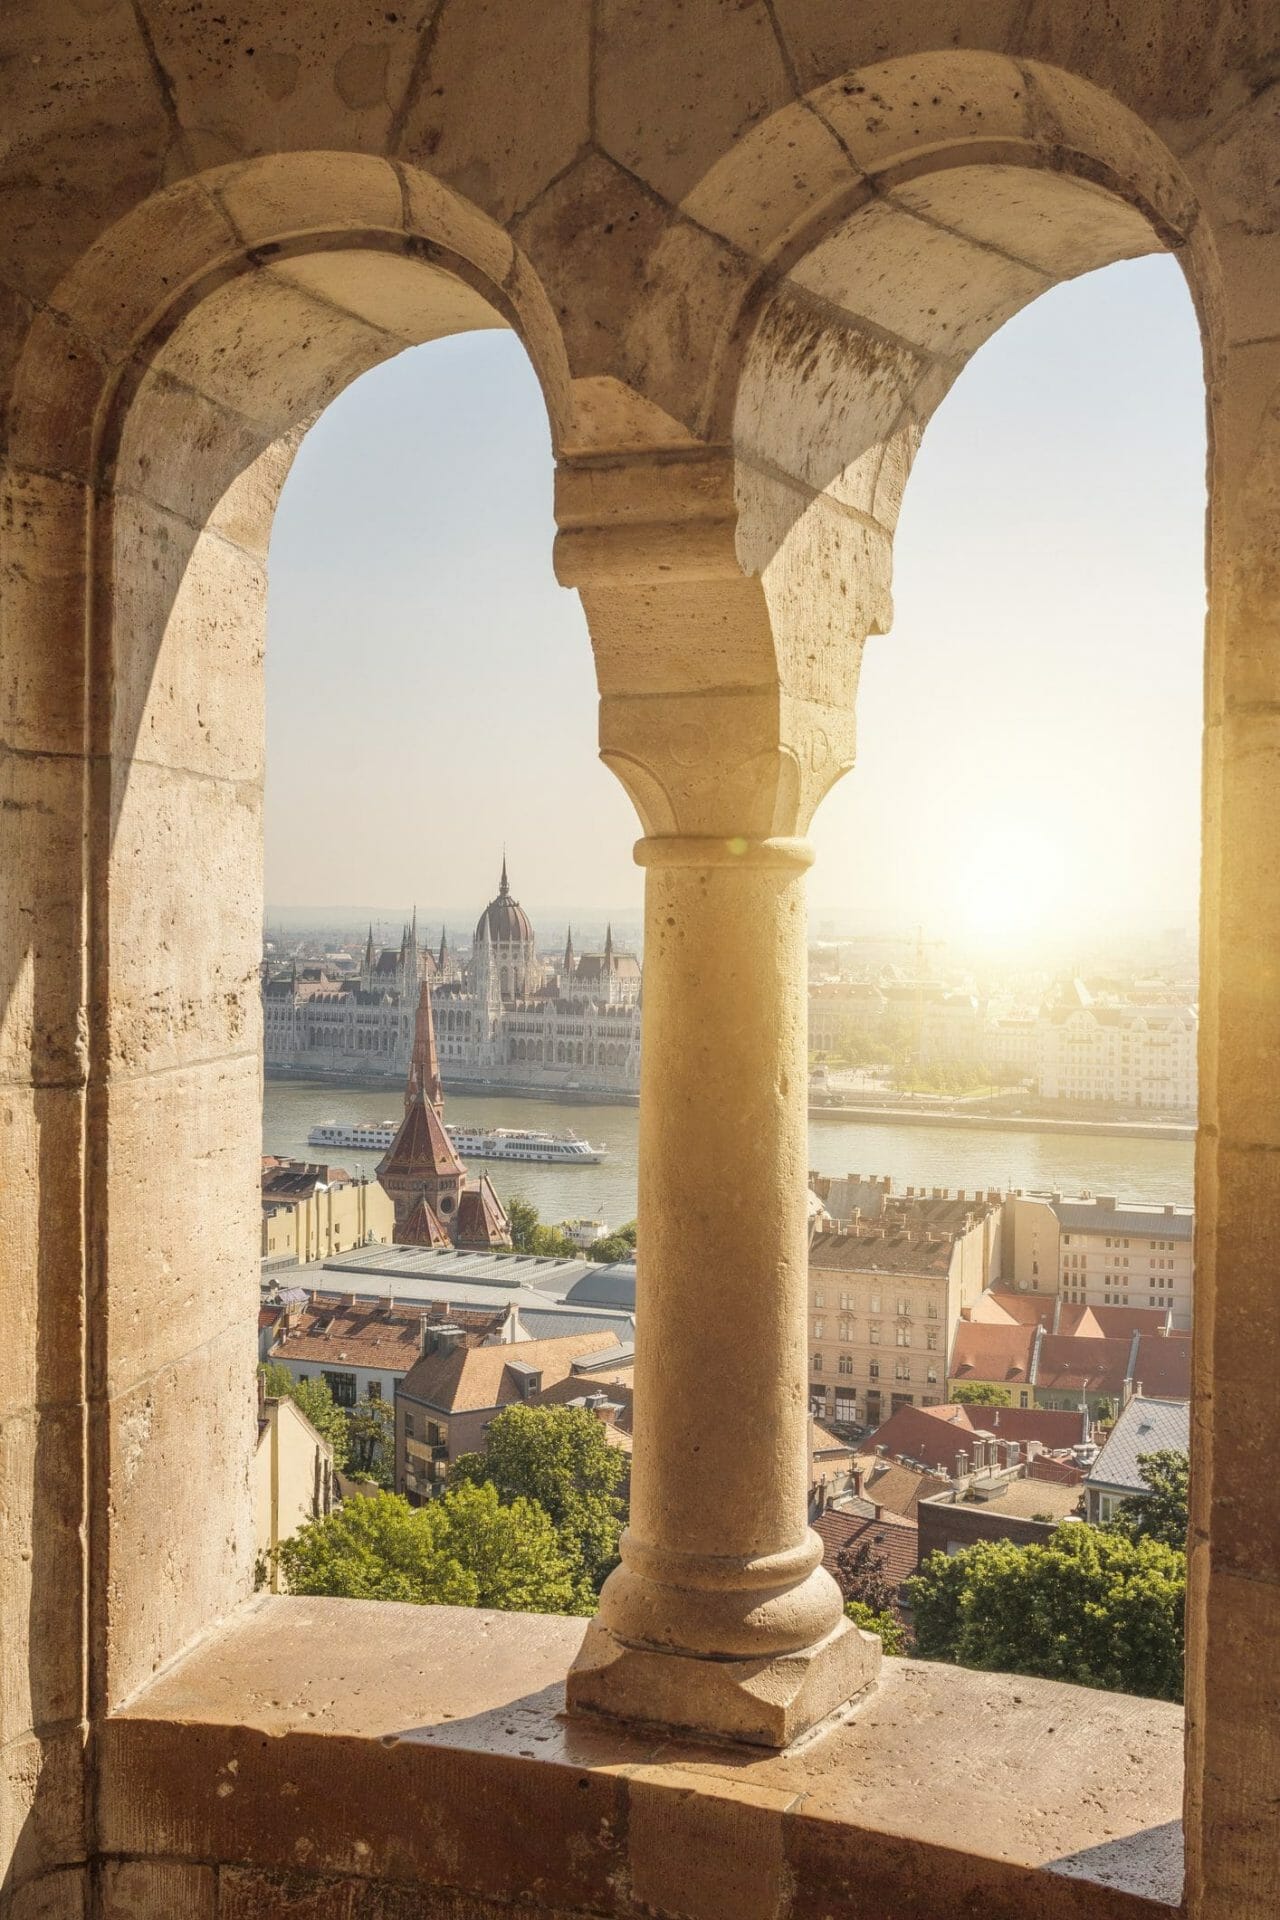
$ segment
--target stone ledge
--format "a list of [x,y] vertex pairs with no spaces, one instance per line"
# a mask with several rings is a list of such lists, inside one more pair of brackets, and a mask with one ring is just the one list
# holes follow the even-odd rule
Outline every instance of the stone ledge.
[[[259,1596],[134,1698],[103,1730],[99,1834],[105,1856],[251,1869],[262,1885],[261,1913],[330,1912],[321,1887],[400,1886],[415,1913],[490,1913],[524,1902],[548,1914],[658,1915],[678,1920],[959,1920],[1168,1920],[1180,1897],[1182,1712],[1167,1704],[912,1661],[886,1661],[880,1686],[862,1703],[782,1755],[701,1747],[564,1716],[563,1683],[585,1628],[579,1619]],[[342,1910],[364,1911],[367,1902],[346,1894]]]

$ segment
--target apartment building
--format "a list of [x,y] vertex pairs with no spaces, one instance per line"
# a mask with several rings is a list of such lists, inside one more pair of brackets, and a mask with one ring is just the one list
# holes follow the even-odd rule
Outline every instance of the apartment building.
[[931,1196],[882,1194],[877,1216],[817,1234],[810,1247],[810,1404],[817,1415],[841,1426],[875,1426],[899,1407],[940,1405],[945,1398],[947,1356],[962,1310],[972,1306],[999,1271],[1000,1207],[997,1199],[936,1191]]
[[1114,1196],[1081,1196],[1072,1200],[1056,1193],[1043,1196],[1009,1195],[1004,1202],[1005,1272],[1016,1288],[1050,1294],[1059,1293],[1066,1303],[1095,1308],[1141,1308],[1169,1312],[1175,1330],[1186,1331],[1191,1328],[1194,1278],[1194,1210],[1169,1204],[1154,1208],[1121,1205]]
[[390,1243],[394,1228],[394,1206],[378,1182],[354,1178],[343,1168],[279,1157],[263,1155],[261,1177],[261,1258],[302,1263],[332,1257],[362,1246]]
[[1194,1114],[1197,1096],[1196,1065],[1198,1020],[1195,1007],[1183,1005],[1103,1005],[1071,1003],[1046,1010],[1040,1021],[1038,1087],[1040,1098],[1085,1105],[1104,1104],[1139,1109]]

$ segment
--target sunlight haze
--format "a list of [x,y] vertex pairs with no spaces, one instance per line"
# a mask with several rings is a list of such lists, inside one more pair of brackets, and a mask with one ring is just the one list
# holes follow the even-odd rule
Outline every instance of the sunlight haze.
[[[867,641],[859,702],[859,762],[817,816],[811,911],[855,928],[916,926],[976,948],[1069,939],[1084,919],[1122,932],[1192,925],[1197,909],[1205,439],[1199,344],[1187,290],[1173,261],[1157,257],[1111,268],[1046,294],[980,350],[929,427],[905,499],[896,545],[894,631]],[[552,464],[546,416],[534,375],[514,335],[479,332],[409,351],[353,384],[307,435],[281,500],[272,542],[268,662],[267,900],[272,908],[406,904],[477,911],[494,889],[505,841],[514,889],[533,912],[635,910],[641,897],[632,806],[595,754],[596,706],[589,644],[579,601],[552,577]]]

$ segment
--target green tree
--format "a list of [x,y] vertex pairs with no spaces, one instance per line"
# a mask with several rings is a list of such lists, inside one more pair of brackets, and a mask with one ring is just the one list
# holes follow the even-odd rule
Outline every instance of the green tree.
[[371,1498],[352,1497],[327,1517],[306,1523],[279,1550],[280,1563],[290,1593],[481,1607],[513,1611],[590,1614],[595,1597],[564,1550],[549,1516],[533,1502],[521,1499],[502,1505],[493,1486],[459,1485],[425,1506],[414,1509],[403,1497],[383,1492]]
[[1151,1537],[1134,1540],[1085,1524],[1069,1521],[1058,1528],[1049,1543],[1020,1547],[1008,1541],[979,1543],[952,1556],[934,1552],[906,1586],[919,1654],[979,1669],[1020,1673],[1171,1700],[1182,1699],[1185,1555]]
[[1008,1389],[990,1383],[971,1382],[954,1384],[949,1394],[950,1402],[958,1404],[1001,1407],[1012,1405],[1012,1397]]
[[498,1414],[488,1429],[488,1452],[461,1455],[451,1468],[449,1487],[493,1485],[504,1504],[523,1499],[535,1501],[555,1525],[563,1548],[590,1588],[597,1590],[618,1559],[618,1543],[626,1509],[618,1491],[627,1474],[627,1457],[607,1441],[602,1423],[584,1407],[515,1405]]
[[1153,1539],[1180,1551],[1185,1551],[1188,1530],[1189,1460],[1184,1452],[1166,1449],[1138,1456],[1138,1470],[1149,1491],[1123,1500],[1107,1524],[1107,1530],[1132,1540]]
[[346,1415],[348,1438],[348,1470],[354,1476],[390,1489],[394,1482],[395,1444],[395,1418],[392,1404],[380,1398],[364,1398]]
[[561,1230],[541,1224],[538,1208],[521,1196],[513,1196],[505,1204],[511,1232],[513,1249],[518,1252],[559,1257],[573,1257],[580,1251]]
[[907,1652],[907,1638],[905,1630],[890,1610],[877,1611],[862,1601],[847,1600],[844,1608],[845,1616],[858,1627],[879,1636],[886,1655],[902,1656]]
[[346,1413],[335,1405],[330,1388],[322,1378],[295,1379],[286,1367],[277,1362],[268,1362],[262,1369],[264,1392],[270,1397],[292,1399],[320,1436],[330,1444],[336,1469],[343,1470],[347,1467],[349,1448],[348,1419]]

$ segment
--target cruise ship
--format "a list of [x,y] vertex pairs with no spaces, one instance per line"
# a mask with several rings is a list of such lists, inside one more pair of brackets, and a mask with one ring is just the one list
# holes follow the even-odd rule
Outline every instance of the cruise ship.
[[[458,1153],[465,1158],[563,1164],[598,1165],[607,1157],[607,1148],[590,1144],[573,1133],[551,1133],[517,1129],[479,1129],[447,1124],[445,1129]],[[324,1123],[311,1128],[307,1139],[310,1146],[382,1153],[394,1143],[399,1123],[386,1121],[378,1123]]]

